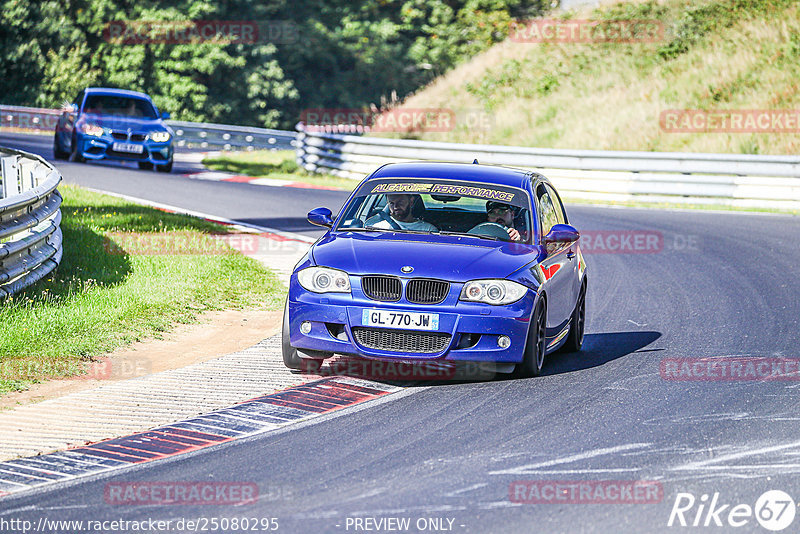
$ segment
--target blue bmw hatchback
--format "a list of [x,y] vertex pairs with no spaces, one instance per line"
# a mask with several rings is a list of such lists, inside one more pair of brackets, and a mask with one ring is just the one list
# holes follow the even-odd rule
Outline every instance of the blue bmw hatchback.
[[148,95],[134,91],[105,88],[85,88],[59,117],[54,137],[54,155],[56,159],[69,159],[75,162],[109,159],[137,162],[140,169],[156,169],[163,172],[171,172],[173,164],[173,143],[174,133],[162,120],[170,117],[167,113],[160,114]]
[[362,181],[334,220],[328,208],[318,208],[307,214],[311,223],[330,228],[309,250],[292,272],[283,322],[282,349],[285,366],[295,369],[318,370],[325,359],[337,354],[394,362],[478,363],[491,365],[496,372],[535,376],[541,373],[545,355],[561,348],[574,352],[582,347],[585,320],[586,266],[578,244],[579,232],[570,224],[558,193],[546,178],[536,173],[493,166],[440,163],[404,163],[384,165]]

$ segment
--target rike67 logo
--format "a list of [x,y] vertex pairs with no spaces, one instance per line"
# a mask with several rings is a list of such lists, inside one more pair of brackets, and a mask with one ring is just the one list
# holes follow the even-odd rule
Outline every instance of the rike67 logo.
[[718,491],[709,498],[709,494],[703,494],[699,499],[690,493],[677,493],[667,524],[668,527],[676,526],[685,527],[718,527],[735,528],[750,526],[749,530],[753,529],[753,518],[764,528],[771,531],[782,531],[793,523],[796,513],[796,504],[790,495],[780,490],[768,490],[758,497],[753,506],[746,503],[733,504],[723,502]]

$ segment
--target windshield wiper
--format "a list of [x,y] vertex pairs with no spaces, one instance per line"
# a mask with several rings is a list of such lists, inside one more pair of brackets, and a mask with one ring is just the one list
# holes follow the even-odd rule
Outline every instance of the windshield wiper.
[[350,231],[363,232],[386,232],[401,233],[424,234],[431,234],[434,232],[425,231],[421,230],[401,229],[386,228],[380,227],[369,226],[367,227],[341,228],[337,228],[337,231],[344,232]]
[[473,234],[465,232],[445,231],[439,231],[438,234],[445,235],[451,235],[471,237],[490,240],[499,241],[500,239],[496,237],[479,234]]

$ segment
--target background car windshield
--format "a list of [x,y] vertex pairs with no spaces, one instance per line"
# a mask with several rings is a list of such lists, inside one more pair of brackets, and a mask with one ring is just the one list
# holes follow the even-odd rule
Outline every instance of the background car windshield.
[[[360,228],[371,228],[378,223],[380,230],[389,230],[388,223],[379,224],[389,217],[388,196],[395,194],[408,194],[416,198],[413,218],[433,225],[438,232],[449,232],[468,233],[477,226],[488,222],[488,208],[499,207],[510,212],[504,225],[501,220],[497,223],[517,229],[522,236],[522,241],[529,242],[531,233],[530,205],[527,196],[522,190],[478,183],[459,182],[455,185],[444,185],[450,189],[447,194],[435,194],[428,192],[422,192],[429,184],[434,188],[439,184],[436,180],[414,181],[404,180],[396,182],[369,182],[363,185],[347,207],[336,229],[341,230]],[[403,186],[412,186],[405,189],[415,189],[421,192],[374,192]],[[450,194],[455,186],[459,192],[469,192],[474,194]]]
[[153,106],[148,101],[138,98],[109,95],[90,95],[87,99],[84,108],[84,112],[93,114],[119,116],[152,119],[157,118],[156,112]]

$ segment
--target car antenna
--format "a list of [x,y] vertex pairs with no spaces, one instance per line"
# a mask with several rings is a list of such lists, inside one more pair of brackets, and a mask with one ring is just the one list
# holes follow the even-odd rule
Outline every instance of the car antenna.
[[480,163],[478,162],[477,158],[475,158],[473,162],[473,164],[477,164],[476,165]]

